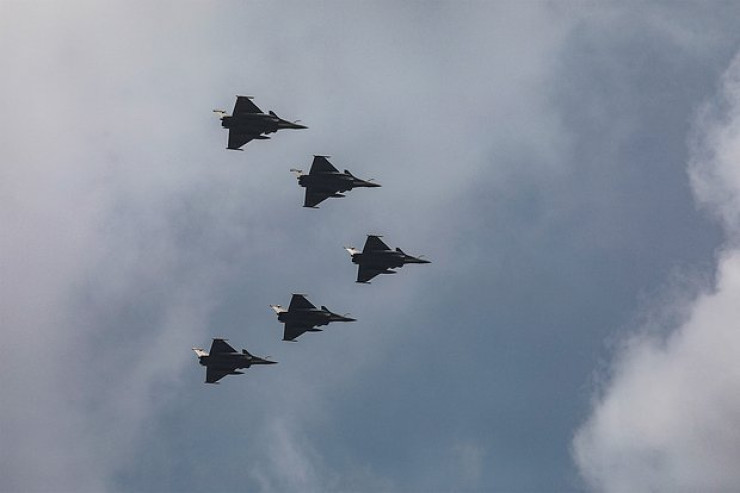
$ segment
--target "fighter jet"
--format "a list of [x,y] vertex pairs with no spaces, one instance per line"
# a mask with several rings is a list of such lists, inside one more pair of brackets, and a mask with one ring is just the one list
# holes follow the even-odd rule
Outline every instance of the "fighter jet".
[[328,160],[328,156],[315,155],[309,174],[305,175],[301,169],[292,169],[297,175],[300,186],[306,188],[304,207],[316,208],[319,203],[331,197],[341,198],[346,195],[341,194],[356,187],[378,187],[382,185],[357,178],[346,169],[341,174]]
[[269,361],[265,359],[251,355],[245,348],[240,353],[226,342],[224,339],[214,338],[209,352],[205,352],[202,348],[192,348],[199,360],[199,363],[207,368],[205,383],[216,383],[222,378],[227,375],[231,375],[244,374],[237,369],[248,368],[252,365],[256,365],[275,364],[275,361]]
[[272,110],[267,114],[263,113],[251,100],[252,96],[238,96],[232,115],[228,115],[224,110],[212,110],[220,116],[222,127],[229,129],[228,145],[226,149],[239,150],[244,145],[254,139],[264,140],[271,138],[263,134],[273,133],[281,129],[306,129],[306,126],[279,118]]
[[358,274],[356,282],[362,283],[366,283],[379,274],[393,274],[397,272],[391,269],[402,267],[405,264],[410,263],[425,264],[430,262],[419,257],[414,257],[406,254],[399,248],[392,250],[382,241],[380,236],[373,235],[369,235],[361,252],[353,247],[345,247],[351,256],[353,263],[358,264]]
[[305,332],[317,332],[322,330],[315,327],[326,325],[331,322],[351,322],[356,320],[356,319],[334,313],[329,310],[324,306],[319,309],[305,298],[305,296],[300,294],[293,294],[290,304],[287,310],[280,305],[270,305],[277,315],[280,322],[284,323],[284,341],[292,341]]

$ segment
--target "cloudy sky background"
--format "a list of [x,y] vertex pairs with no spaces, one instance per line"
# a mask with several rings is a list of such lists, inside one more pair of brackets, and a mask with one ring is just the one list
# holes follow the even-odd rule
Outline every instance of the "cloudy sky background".
[[[216,2],[186,3],[0,2],[0,225],[0,312],[3,335],[0,473],[3,491],[379,491],[733,491],[740,488],[739,337],[734,329],[740,313],[740,58],[740,7],[733,3],[501,2],[474,3]],[[251,94],[260,107],[308,124],[308,131],[285,131],[231,153],[212,108],[232,109],[235,94]],[[384,184],[307,210],[290,167],[309,168],[312,154],[331,154],[333,164]],[[434,261],[359,286],[343,245],[361,246],[367,233],[383,234],[388,243]],[[286,344],[269,304],[288,302],[293,291],[359,319]],[[281,363],[207,386],[190,346],[207,346],[216,335]]]

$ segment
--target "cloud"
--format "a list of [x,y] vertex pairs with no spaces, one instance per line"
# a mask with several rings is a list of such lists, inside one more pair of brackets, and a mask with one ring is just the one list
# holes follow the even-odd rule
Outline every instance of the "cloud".
[[740,397],[737,392],[740,382],[740,332],[737,325],[740,315],[740,253],[736,237],[740,229],[740,69],[739,55],[724,74],[720,96],[704,107],[697,120],[689,168],[692,187],[698,202],[721,220],[728,238],[724,251],[719,256],[714,287],[686,304],[677,300],[675,308],[663,311],[684,313],[681,323],[666,336],[659,334],[647,327],[628,338],[612,364],[606,384],[595,398],[590,416],[577,432],[573,441],[573,455],[583,477],[592,490],[608,492],[643,491],[737,491],[740,487],[740,432]]
[[[284,113],[275,100],[295,109],[296,118],[313,114],[311,140],[291,135],[302,153],[313,139],[330,141],[345,156],[362,156],[362,148],[377,153],[363,159],[363,167],[394,178],[396,190],[413,189],[424,166],[443,170],[443,175],[425,181],[432,193],[409,204],[406,217],[427,214],[438,190],[455,180],[455,194],[462,194],[461,183],[488,164],[484,159],[442,167],[433,149],[417,155],[430,140],[427,131],[446,132],[447,139],[471,142],[478,136],[464,134],[486,119],[481,102],[467,99],[461,109],[446,93],[442,67],[424,55],[438,24],[451,31],[476,19],[475,25],[459,31],[462,45],[488,42],[489,25],[469,10],[448,26],[444,15],[409,32],[400,20],[390,31],[401,40],[379,39],[380,51],[370,51],[361,40],[375,39],[386,15],[367,25],[359,14],[350,16],[363,35],[341,40],[329,31],[322,39],[335,49],[321,56],[350,56],[345,73],[359,87],[352,104],[318,90],[332,75],[307,69],[299,82],[273,81],[270,74],[290,75],[292,67],[312,58],[294,45],[310,39],[300,21],[285,28],[289,42],[274,42],[274,26],[256,27],[260,19],[282,17],[283,10],[257,9],[226,19],[239,41],[213,34],[209,7],[177,8],[140,3],[101,7],[85,2],[49,10],[32,6],[3,6],[1,55],[11,69],[0,84],[3,94],[12,94],[1,127],[10,144],[4,148],[0,200],[3,281],[0,296],[8,352],[0,364],[6,378],[0,440],[19,446],[3,448],[0,474],[9,490],[102,491],[114,484],[116,475],[137,459],[137,446],[144,450],[158,410],[181,388],[183,368],[194,363],[189,348],[225,331],[237,332],[251,350],[278,334],[261,322],[271,316],[266,304],[287,299],[291,291],[311,287],[314,300],[341,311],[350,309],[348,289],[331,299],[323,293],[312,257],[301,257],[302,250],[335,252],[354,275],[332,227],[303,219],[298,188],[286,172],[295,156],[290,146],[257,146],[244,153],[223,153],[224,134],[208,113],[221,97],[230,105],[235,91],[245,88],[267,95],[261,105]],[[341,474],[325,466],[302,432],[314,420],[330,386],[345,385],[359,365],[367,365],[382,334],[394,334],[391,324],[361,335],[347,349],[347,339],[322,340],[332,357],[316,357],[308,341],[279,365],[288,376],[273,382],[272,388],[306,388],[289,396],[280,410],[269,406],[269,398],[247,410],[247,418],[265,424],[267,453],[259,458],[269,473],[247,475],[265,489],[301,485],[318,490],[329,484],[368,489],[383,482],[366,465],[345,464]],[[536,56],[530,65],[518,65],[519,57],[500,49],[494,62],[516,75],[500,96],[485,80],[494,67],[478,67],[470,57],[456,58],[454,49],[443,56],[454,69],[456,83],[486,86],[487,107],[505,106],[513,114],[518,82],[532,81],[526,92],[536,96],[540,60],[549,59],[549,36],[559,36],[542,15],[534,23],[551,34],[537,42],[499,18],[501,37],[518,36]],[[409,222],[389,200],[384,208],[371,208],[372,223],[397,232],[391,242],[412,251],[424,243],[402,238]],[[395,109],[394,129],[381,129],[397,148],[390,160],[387,142],[366,138],[379,128],[377,117],[356,118],[373,104]],[[249,318],[239,311],[220,326],[210,323],[227,285],[240,277],[247,282],[227,294],[249,308]],[[445,102],[437,111],[450,111],[456,124],[438,126],[429,120],[408,140],[409,119],[424,105],[424,115],[433,113],[428,101]],[[414,297],[410,274],[384,290],[388,318],[405,306],[398,301]],[[285,167],[286,182],[277,182],[265,156]],[[342,117],[354,123],[352,136],[336,131]],[[283,476],[285,455],[293,458],[294,476]],[[456,145],[441,145],[451,163]],[[225,401],[236,410],[244,398],[232,397]],[[360,242],[365,231],[356,227],[351,237]],[[290,211],[280,201],[294,193]],[[409,12],[404,22],[416,23],[417,12]],[[275,257],[283,259],[283,270],[275,271]],[[264,316],[251,314],[254,306],[264,307]],[[529,104],[529,114],[538,113],[539,105]],[[317,383],[310,371],[327,376]],[[430,93],[410,97],[423,87]],[[244,326],[259,328],[246,336]],[[226,56],[239,51],[238,62]],[[370,91],[373,103],[361,100]]]
[[473,489],[478,487],[482,474],[484,465],[485,453],[484,447],[471,442],[457,443],[453,448],[453,452],[456,457],[459,464],[460,474],[463,483],[467,489]]
[[721,220],[732,247],[737,247],[740,233],[740,99],[740,62],[737,57],[722,78],[722,89],[717,102],[703,106],[698,118],[697,131],[693,144],[694,157],[689,168],[692,188],[698,202]]
[[252,474],[257,480],[260,485],[260,489],[264,491],[320,491],[325,490],[326,486],[321,484],[319,468],[317,464],[320,460],[316,451],[312,449],[305,439],[301,440],[283,419],[276,418],[268,425],[265,435],[265,446],[268,452],[263,456],[268,460],[263,463],[259,461],[251,466]]
[[[18,446],[3,447],[0,474],[8,490],[204,490],[217,478],[224,489],[371,491],[486,488],[493,477],[499,487],[548,484],[562,476],[562,439],[551,433],[564,409],[529,412],[534,398],[549,401],[553,387],[537,376],[574,353],[568,333],[553,347],[541,338],[554,324],[543,304],[557,304],[574,311],[571,286],[553,295],[548,281],[572,271],[558,256],[541,255],[543,245],[553,252],[551,237],[510,234],[531,231],[527,210],[538,200],[520,186],[571,174],[571,139],[551,102],[565,39],[570,36],[576,9],[538,2],[489,3],[379,4],[301,3],[287,4],[72,3],[61,6],[3,3],[0,19],[0,58],[9,69],[0,82],[4,100],[0,209],[1,312],[7,350],[0,364],[5,380],[0,441]],[[261,107],[307,122],[311,131],[280,134],[273,141],[251,143],[243,153],[224,152],[225,134],[209,111],[216,106],[230,109],[235,92],[253,93]],[[313,153],[330,153],[336,165],[379,180],[384,187],[311,212],[300,209],[301,193],[287,169],[307,166]],[[341,245],[362,242],[366,232],[385,233],[389,244],[431,257],[433,264],[378,281],[371,289],[352,285],[355,272]],[[280,328],[267,304],[288,302],[290,293],[305,290],[316,303],[357,316],[361,323],[331,328],[290,345],[280,342]],[[188,347],[207,344],[211,336],[232,337],[232,343],[259,354],[273,354],[280,364],[208,387]],[[495,263],[509,263],[503,245],[518,251],[508,276],[495,276]],[[579,174],[551,196],[569,196],[571,186],[591,183]],[[521,322],[521,311],[544,325]],[[627,93],[615,101],[642,101]],[[583,273],[591,270],[576,253]],[[518,316],[496,318],[504,310]]]
[[[157,54],[162,57],[158,31],[150,24],[144,35],[136,30],[154,19],[136,20],[123,5],[102,10],[90,3],[64,6],[3,5],[1,58],[9,69],[0,86],[7,103],[0,129],[9,139],[3,147],[0,219],[4,227],[0,240],[0,263],[3,279],[0,288],[0,305],[6,350],[0,366],[4,379],[4,403],[0,412],[0,439],[4,444],[0,469],[4,488],[13,491],[105,491],[111,474],[127,459],[137,435],[177,381],[176,374],[166,370],[191,362],[189,353],[171,348],[189,348],[204,324],[213,300],[212,291],[222,267],[208,242],[199,237],[182,248],[173,248],[182,231],[175,220],[186,214],[189,203],[177,197],[199,185],[176,178],[188,172],[182,161],[158,154],[161,161],[153,162],[151,150],[171,137],[162,132],[159,117],[166,108],[141,92],[143,85],[156,82]],[[212,263],[193,264],[193,257],[215,258]],[[147,13],[160,18],[166,11],[154,9]],[[206,212],[199,218],[220,224]],[[130,49],[140,56],[121,56]]]

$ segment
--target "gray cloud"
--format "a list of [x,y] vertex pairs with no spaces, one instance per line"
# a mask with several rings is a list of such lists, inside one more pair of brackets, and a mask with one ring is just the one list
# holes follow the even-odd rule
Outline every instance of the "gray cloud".
[[[169,221],[184,183],[176,178],[187,172],[174,161],[164,168],[150,151],[164,145],[160,115],[172,112],[137,92],[156,65],[156,29],[138,38],[136,32],[155,19],[139,21],[126,15],[125,9],[101,9],[92,5],[75,4],[59,9],[13,4],[4,6],[2,56],[8,67],[2,90],[6,96],[2,130],[10,138],[3,152],[2,209],[2,318],[11,349],[1,364],[7,378],[1,441],[14,447],[3,447],[2,476],[8,490],[104,491],[110,475],[130,453],[133,442],[158,400],[156,395],[173,376],[164,370],[185,362],[185,355],[168,349],[192,344],[194,327],[200,330],[210,302],[197,288],[207,291],[213,275],[210,270],[181,272],[194,249],[174,249]],[[150,10],[151,15],[162,17],[164,11]]]
[[[191,491],[212,488],[215,480],[226,490],[532,490],[570,486],[567,440],[580,408],[579,388],[611,319],[631,310],[635,285],[664,273],[663,263],[643,261],[634,277],[623,274],[623,265],[658,221],[665,230],[648,236],[643,252],[692,262],[712,239],[669,249],[681,222],[696,226],[696,217],[675,219],[667,205],[647,219],[632,213],[649,203],[681,204],[682,194],[665,185],[660,201],[636,185],[677,178],[668,167],[642,174],[645,161],[630,162],[634,126],[664,79],[639,87],[641,71],[599,73],[634,57],[636,43],[614,51],[619,28],[603,33],[616,11],[527,2],[403,4],[325,2],[263,5],[221,2],[217,4],[79,4],[50,8],[2,4],[0,56],[10,69],[0,84],[4,99],[1,196],[3,280],[0,299],[9,350],[0,364],[6,377],[0,440],[19,446],[3,449],[0,474],[10,489],[88,491]],[[226,137],[209,110],[232,107],[234,93],[250,92],[263,109],[303,120],[311,129],[248,145],[244,153],[224,151]],[[300,209],[301,193],[288,169],[307,166],[313,153],[330,153],[335,164],[378,179],[384,188],[356,191],[315,211]],[[633,36],[654,49],[643,59],[646,66],[680,46],[677,72],[697,71],[688,60],[723,58],[701,32],[728,32],[711,19],[679,11],[656,38]],[[389,243],[434,260],[368,286],[354,286],[354,269],[341,245],[360,245],[366,232],[384,233]],[[285,345],[268,303],[287,303],[291,292],[302,292],[317,302],[361,320]],[[281,364],[207,387],[189,347],[207,344],[216,335],[258,354],[272,354]],[[679,110],[655,120],[670,141]],[[616,132],[606,123],[622,108]],[[689,100],[705,86],[698,78]],[[654,32],[643,24],[631,34]],[[649,9],[654,20],[666,9]]]

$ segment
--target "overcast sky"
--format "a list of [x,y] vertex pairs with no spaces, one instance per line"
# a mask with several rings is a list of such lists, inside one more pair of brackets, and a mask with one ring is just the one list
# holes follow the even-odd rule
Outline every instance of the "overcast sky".
[[[735,2],[235,2],[0,2],[0,312],[4,351],[0,364],[0,491],[77,492],[242,491],[730,492],[740,490],[740,332],[740,5]],[[232,110],[236,94],[254,95],[257,106],[310,127],[246,144],[244,152],[226,151],[227,134],[211,109]],[[327,154],[334,165],[383,184],[307,209],[291,168],[309,169],[313,154]],[[361,247],[367,233],[382,234],[389,245],[432,260],[360,286],[344,246]],[[292,292],[357,319],[286,343],[270,304],[288,304]],[[280,362],[208,385],[191,347],[209,347],[213,336]]]

